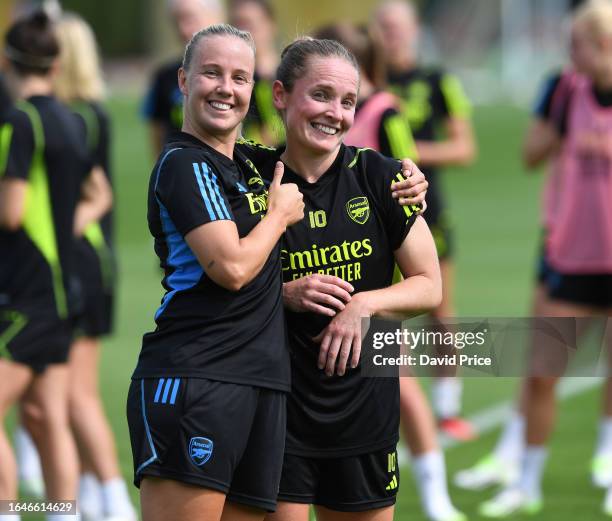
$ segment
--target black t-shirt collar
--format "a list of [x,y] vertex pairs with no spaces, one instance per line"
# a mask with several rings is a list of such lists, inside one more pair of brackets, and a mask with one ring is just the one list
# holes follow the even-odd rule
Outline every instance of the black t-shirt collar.
[[[170,136],[167,147],[171,148],[178,146],[187,144],[187,146],[196,146],[204,149],[212,156],[215,161],[219,162],[222,166],[230,168],[235,168],[234,160],[229,158],[198,138],[190,134],[181,131],[177,131]],[[236,159],[236,149],[233,153]]]
[[[344,165],[346,152],[346,145],[341,144],[336,157],[332,164],[319,178],[316,182],[312,183],[308,182],[286,164],[285,165],[285,177],[290,177],[292,182],[294,182],[300,186],[311,186],[315,185],[319,186],[331,181],[341,172]],[[277,153],[279,160],[286,147],[282,146],[277,149]]]

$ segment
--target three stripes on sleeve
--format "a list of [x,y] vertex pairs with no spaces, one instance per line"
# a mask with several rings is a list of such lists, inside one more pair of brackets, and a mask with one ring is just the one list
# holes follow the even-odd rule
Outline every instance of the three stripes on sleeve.
[[222,220],[232,220],[227,208],[223,197],[221,196],[216,175],[211,171],[206,163],[203,162],[198,165],[198,163],[193,163],[194,173],[203,199],[211,221]]

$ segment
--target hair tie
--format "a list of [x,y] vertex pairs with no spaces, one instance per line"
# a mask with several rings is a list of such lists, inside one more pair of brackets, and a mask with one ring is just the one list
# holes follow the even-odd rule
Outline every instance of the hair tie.
[[4,54],[9,60],[22,65],[31,67],[44,69],[52,66],[57,56],[36,56],[22,52],[7,44],[4,49]]

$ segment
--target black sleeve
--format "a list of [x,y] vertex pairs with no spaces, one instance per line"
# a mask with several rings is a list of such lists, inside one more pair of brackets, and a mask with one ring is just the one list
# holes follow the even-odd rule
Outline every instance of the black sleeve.
[[34,137],[32,125],[30,120],[26,113],[17,109],[13,109],[8,111],[0,127],[0,177],[9,178],[15,178],[27,180],[34,152]]
[[149,121],[163,122],[169,120],[170,108],[169,101],[165,95],[164,82],[164,71],[162,70],[156,73],[152,81],[142,107],[142,113],[145,119]]
[[561,74],[557,73],[547,78],[542,84],[537,96],[533,109],[533,115],[544,119],[548,119],[550,115],[553,97],[561,79]]
[[245,156],[252,164],[267,184],[272,181],[275,163],[279,158],[279,154],[275,148],[267,146],[242,138],[237,141],[236,149]]
[[188,148],[176,150],[168,154],[158,168],[155,189],[155,193],[161,208],[162,212],[167,212],[169,218],[181,235],[185,235],[190,231],[199,226],[210,222],[222,220],[233,220],[233,215],[222,184],[218,180],[219,176],[198,150]]
[[392,196],[391,185],[404,179],[401,170],[401,163],[396,160],[389,159],[373,151],[367,151],[367,174],[376,204],[380,210],[389,238],[392,250],[398,249],[408,234],[417,217],[420,207],[416,205],[402,206]]
[[433,101],[434,109],[439,119],[453,118],[470,119],[472,112],[472,106],[458,77],[450,73],[443,71],[437,71],[432,75],[433,97]]
[[413,135],[406,119],[396,109],[388,108],[382,115],[379,127],[378,134],[380,152],[384,155],[391,158],[400,159],[408,158],[417,161],[417,152],[414,140]]
[[94,164],[101,166],[104,170],[109,180],[111,176],[109,171],[110,165],[110,160],[109,156],[110,150],[110,120],[107,112],[103,108],[98,106],[95,110],[98,121],[99,133],[97,142],[93,154]]
[[553,124],[561,136],[565,135],[567,124],[567,111],[572,91],[571,72],[567,77],[560,73],[551,76],[544,82],[535,103],[533,111],[533,115],[546,120]]

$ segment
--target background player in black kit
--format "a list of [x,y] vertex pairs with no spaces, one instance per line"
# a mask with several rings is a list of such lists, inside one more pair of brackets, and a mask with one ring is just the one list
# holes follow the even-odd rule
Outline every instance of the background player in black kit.
[[[48,18],[44,13],[37,13],[16,22],[8,31],[4,45],[8,85],[19,102],[2,117],[0,129],[3,146],[0,152],[0,249],[6,253],[0,257],[0,381],[0,413],[3,418],[11,404],[26,394],[39,411],[37,428],[32,431],[45,469],[47,499],[57,500],[75,499],[78,473],[76,452],[68,423],[68,367],[66,363],[71,339],[70,320],[74,307],[71,282],[74,276],[74,248],[73,229],[75,212],[85,212],[94,221],[108,210],[107,199],[98,195],[109,188],[91,174],[91,163],[75,116],[52,96],[52,79],[59,52],[59,46]],[[4,430],[0,430],[0,497],[4,499],[17,499],[15,460]]]
[[[418,63],[417,44],[419,33],[418,13],[413,3],[402,0],[388,0],[381,4],[374,14],[373,27],[384,52],[388,72],[387,77],[389,89],[402,100],[402,111],[414,135],[420,165],[429,180],[428,209],[424,216],[433,234],[438,252],[443,280],[443,299],[441,305],[433,312],[434,316],[441,318],[454,316],[453,297],[452,232],[449,214],[442,192],[438,169],[450,165],[466,165],[472,162],[475,156],[475,145],[470,117],[471,107],[458,79],[454,76],[437,68],[423,67]],[[461,401],[461,381],[455,377],[456,368],[451,367],[437,374],[438,378],[432,382],[432,404],[439,421],[440,429],[448,435],[461,440],[474,438],[473,428],[459,417]]]
[[[122,515],[127,519],[135,517],[119,467],[113,435],[103,410],[98,388],[98,365],[101,346],[98,337],[110,334],[112,322],[115,270],[112,246],[112,218],[110,209],[100,220],[92,222],[88,215],[82,212],[77,213],[75,220],[76,248],[77,261],[75,267],[79,283],[79,307],[76,334],[69,357],[70,373],[70,417],[77,444],[81,466],[81,477],[79,487],[79,504],[81,513],[87,520],[103,516]],[[54,78],[54,90],[58,98],[69,106],[77,114],[81,134],[85,136],[86,147],[94,166],[92,174],[106,184],[111,183],[109,118],[101,103],[105,93],[95,39],[91,28],[76,14],[65,13],[56,23],[55,27],[61,50],[60,57],[61,66]],[[14,436],[20,476],[20,487],[33,492],[37,483],[42,483],[42,471],[37,463],[38,455],[25,430],[20,427]],[[25,402],[21,411],[25,426],[37,410]],[[109,207],[112,201],[104,201]],[[109,193],[102,196],[113,196]]]
[[[116,273],[113,243],[112,212],[110,209],[100,220],[87,224],[88,218],[82,214],[77,215],[75,230],[77,237],[78,273],[81,286],[82,306],[77,327],[77,337],[72,346],[69,360],[71,373],[70,396],[70,413],[73,430],[78,445],[81,464],[81,473],[79,501],[82,511],[88,503],[95,508],[89,512],[91,517],[119,517],[126,521],[137,517],[130,500],[119,466],[114,437],[104,411],[98,387],[98,375],[101,344],[99,338],[111,334],[113,328],[114,300]],[[55,80],[55,89],[58,97],[78,115],[94,165],[95,175],[104,176],[108,183],[112,184],[111,159],[111,132],[109,116],[103,105],[105,89],[93,31],[81,17],[72,13],[64,13],[57,23],[56,30],[61,46],[61,69]]]
[[[155,157],[159,154],[171,133],[181,130],[183,119],[183,97],[178,85],[178,71],[182,63],[182,57],[165,64],[155,71],[142,110],[144,116],[149,124],[151,146]],[[194,33],[209,25],[219,23],[224,20],[224,10],[219,0],[167,0],[169,13],[173,20],[182,43],[186,45],[190,40]]]
[[226,25],[215,25],[195,34],[187,48],[178,81],[185,100],[183,131],[167,144],[152,174],[149,187],[148,222],[165,275],[163,282],[166,292],[155,316],[157,328],[145,336],[128,397],[128,417],[133,453],[136,485],[140,487],[144,520],[260,520],[266,511],[275,509],[282,462],[285,431],[285,392],[290,389],[289,356],[286,344],[281,288],[279,239],[287,227],[303,218],[303,199],[294,184],[281,185],[282,166],[279,162],[269,192],[252,164],[234,147],[240,124],[248,109],[254,74],[254,44],[249,34]]
[[[308,504],[315,504],[318,520],[338,519],[338,512],[352,512],[351,518],[391,520],[399,481],[395,448],[398,440],[399,418],[399,383],[397,379],[364,379],[358,366],[361,342],[361,317],[369,316],[401,317],[424,312],[438,305],[441,293],[439,269],[433,240],[423,219],[417,216],[418,207],[400,207],[391,196],[390,185],[401,177],[400,163],[368,150],[343,146],[342,139],[353,123],[359,80],[358,67],[353,56],[334,40],[298,40],[284,50],[273,89],[275,104],[282,116],[287,134],[287,148],[279,153],[286,166],[285,177],[298,185],[305,195],[306,218],[285,232],[282,250],[282,264],[287,321],[292,357],[292,392],[288,399],[288,430],[277,514],[269,515],[269,520],[308,520]],[[313,274],[335,275],[346,281],[330,296],[341,310],[334,318],[304,312],[309,277]],[[396,260],[407,279],[390,287]],[[269,175],[274,161],[265,168]]]

